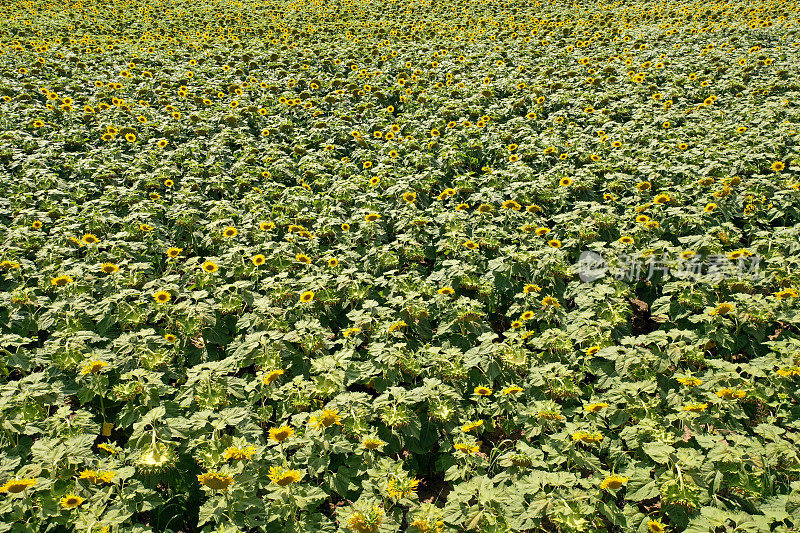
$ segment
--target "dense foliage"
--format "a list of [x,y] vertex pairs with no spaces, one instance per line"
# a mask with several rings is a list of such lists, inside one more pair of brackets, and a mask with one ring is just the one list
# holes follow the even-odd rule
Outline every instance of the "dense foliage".
[[797,301],[800,282],[800,22],[795,1],[752,1],[669,3],[466,0],[262,1],[93,0],[61,2],[34,0],[0,6],[0,532],[305,531],[789,532],[800,528],[800,333]]

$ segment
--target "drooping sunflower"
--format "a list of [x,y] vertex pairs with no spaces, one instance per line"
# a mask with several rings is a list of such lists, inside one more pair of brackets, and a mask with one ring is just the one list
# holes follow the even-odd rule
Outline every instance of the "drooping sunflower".
[[20,479],[16,478],[7,481],[4,485],[0,486],[0,493],[8,492],[9,493],[16,494],[24,491],[31,487],[34,487],[36,484],[36,480],[31,478],[24,478]]
[[204,486],[216,491],[216,490],[227,491],[230,486],[233,482],[233,476],[215,471],[210,471],[197,476],[198,481]]

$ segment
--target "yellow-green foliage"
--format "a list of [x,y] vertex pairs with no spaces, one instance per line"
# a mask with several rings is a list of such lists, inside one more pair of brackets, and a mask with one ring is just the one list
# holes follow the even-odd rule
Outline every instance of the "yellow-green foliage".
[[457,0],[275,1],[31,1],[0,4],[0,526],[1,532],[438,532],[787,531],[800,529],[798,246],[800,238],[800,40],[797,2],[736,0],[723,2]]

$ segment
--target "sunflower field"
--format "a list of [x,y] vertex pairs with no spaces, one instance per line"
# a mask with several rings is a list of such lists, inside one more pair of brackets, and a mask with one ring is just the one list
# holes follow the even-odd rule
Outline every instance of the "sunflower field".
[[338,0],[64,0],[20,0],[0,6],[0,533],[469,532],[787,532],[800,530],[800,14],[796,1]]

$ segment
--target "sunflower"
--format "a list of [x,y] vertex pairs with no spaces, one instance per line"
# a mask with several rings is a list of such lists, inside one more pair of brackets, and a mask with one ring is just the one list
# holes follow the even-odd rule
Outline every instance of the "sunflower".
[[387,444],[379,438],[373,436],[369,436],[365,438],[361,442],[362,447],[368,450],[374,450]]
[[279,443],[284,441],[292,437],[294,433],[294,429],[289,426],[283,426],[279,427],[274,427],[269,430],[269,439]]
[[641,182],[636,185],[637,189],[641,192],[652,189],[652,185],[650,182],[644,181],[645,182]]
[[566,187],[571,185],[572,183],[572,179],[568,177],[564,177],[559,180],[559,185],[562,186]]
[[504,202],[503,201],[502,207],[505,209],[519,210],[521,209],[521,205],[515,201],[513,200],[508,200]]
[[310,417],[308,420],[309,425],[317,429],[323,428],[328,428],[334,425],[342,426],[342,417],[339,416],[339,412],[335,409],[323,409],[319,415]]
[[302,473],[296,470],[287,469],[283,467],[276,467],[274,466],[270,468],[268,476],[273,483],[279,486],[283,487],[300,481],[302,477]]
[[101,443],[97,445],[98,449],[100,449],[111,455],[116,454],[118,450],[112,445],[105,443]]
[[379,184],[380,182],[380,178],[376,176],[370,178],[369,183],[374,186]]
[[269,372],[263,377],[262,382],[268,385],[276,380],[286,372],[282,369],[277,369]]
[[213,490],[218,490],[227,491],[230,486],[233,482],[233,476],[214,471],[210,471],[203,474],[196,476],[200,484]]
[[73,279],[68,275],[62,275],[51,279],[51,284],[57,287],[62,287],[67,285],[73,282]]
[[461,443],[454,443],[453,447],[455,450],[465,454],[471,455],[479,452],[480,448],[478,445],[474,445]]
[[726,315],[734,310],[734,306],[729,303],[724,302],[717,305],[718,306],[709,313],[713,316]]
[[658,194],[654,199],[654,203],[659,204],[666,204],[670,202],[671,201],[671,197],[669,195],[665,194]]
[[488,387],[482,386],[476,386],[474,389],[474,394],[478,396],[491,396],[493,393],[492,389]]
[[560,240],[556,239],[552,239],[548,241],[548,246],[552,248],[559,248],[562,246],[562,242]]
[[527,294],[534,293],[538,293],[542,290],[540,286],[533,284],[526,284],[523,289],[523,293]]
[[73,509],[81,505],[86,499],[71,493],[66,495],[59,500],[59,504],[61,508],[66,509]]
[[630,244],[634,242],[634,239],[630,236],[623,236],[618,239],[618,243],[619,242],[623,244]]
[[260,254],[256,255],[251,258],[251,262],[256,266],[260,266],[264,264],[266,259],[264,255]]
[[777,161],[772,164],[770,168],[774,171],[777,172],[783,171],[785,169],[785,165],[783,162]]
[[710,203],[708,203],[704,208],[704,212],[709,213],[713,212],[717,208],[717,204],[712,202]]
[[662,522],[658,519],[654,520],[649,520],[647,523],[647,527],[650,533],[665,533],[666,529],[665,525],[661,523]]
[[701,385],[703,382],[701,379],[692,377],[688,377],[690,378],[678,378],[677,381],[681,384],[688,387],[697,386]]
[[376,213],[369,213],[364,217],[367,222],[372,222],[377,221],[380,217],[381,219],[381,215]]
[[304,292],[301,294],[300,301],[304,303],[308,303],[312,301],[313,301],[315,294],[314,292],[309,290],[309,291]]
[[347,232],[350,230],[350,225],[347,223],[342,223],[341,226],[340,225],[342,231]]
[[800,294],[796,289],[792,288],[787,288],[780,291],[773,293],[773,295],[776,299],[783,300],[791,298],[797,298]]
[[113,263],[106,262],[101,265],[101,271],[106,274],[112,274],[117,272],[120,270],[119,266]]
[[628,481],[628,477],[615,474],[607,477],[603,480],[600,486],[601,489],[605,490],[609,489],[616,490],[620,488],[625,485]]
[[236,236],[238,234],[238,230],[236,228],[232,227],[228,227],[222,233],[223,237],[227,238],[231,238]]
[[256,451],[255,446],[249,446],[242,448],[243,447],[229,446],[224,452],[223,456],[226,461],[232,460],[236,460],[240,461],[245,460],[250,460]]
[[473,241],[472,240],[468,240],[463,243],[463,246],[467,248],[467,249],[474,250],[480,247],[479,246],[479,245]]
[[164,337],[165,341],[172,344],[173,342],[174,344],[177,340],[177,336],[176,336],[173,334],[168,333],[164,335]]
[[476,429],[482,426],[484,422],[482,421],[484,420],[479,420],[477,421],[471,421],[464,424],[461,429],[463,433],[467,433]]
[[153,230],[154,228],[151,226],[147,224],[140,224],[139,227],[140,231],[145,232],[149,232]]
[[161,290],[153,294],[153,297],[157,303],[163,304],[167,303],[171,300],[172,296],[168,291]]
[[584,410],[590,413],[596,413],[604,408],[609,406],[609,404],[604,402],[598,402],[594,403],[591,403],[584,406]]
[[686,412],[699,413],[706,409],[709,405],[706,403],[701,403],[699,404],[689,404],[682,406],[682,410]]
[[417,199],[417,193],[409,191],[403,193],[403,199],[406,203],[413,204]]
[[510,386],[505,388],[501,390],[501,394],[505,396],[516,394],[523,392],[524,389],[516,385],[512,385]]
[[476,210],[480,213],[490,213],[492,210],[492,206],[487,204],[481,204]]
[[98,471],[85,469],[79,473],[79,479],[85,479],[93,484],[110,483],[113,479],[116,473],[115,471]]
[[582,442],[588,444],[596,443],[601,441],[605,438],[601,433],[597,432],[589,432],[580,430],[582,431],[577,431],[571,434],[572,440],[576,442]]
[[93,234],[88,233],[90,234],[85,234],[80,240],[86,244],[94,244],[99,242],[99,239]]
[[204,262],[201,266],[201,267],[204,271],[208,273],[212,273],[217,272],[219,268],[217,264],[212,261],[209,260]]
[[128,142],[132,142],[136,141],[137,138],[135,134],[131,133],[127,133],[125,136],[125,138]]
[[545,296],[541,301],[543,308],[558,308],[559,306],[559,302],[554,297],[550,296]]
[[721,388],[716,394],[719,398],[727,400],[740,399],[744,398],[747,393],[743,390],[728,388]]
[[24,491],[31,487],[36,486],[36,480],[29,478],[24,478],[22,479],[12,479],[7,481],[4,485],[0,486],[0,493],[6,492],[16,494]]
[[182,253],[183,249],[181,248],[173,247],[169,247],[171,248],[167,249],[166,254],[169,258],[174,259],[176,258]]
[[416,478],[405,479],[393,478],[388,481],[386,489],[390,497],[400,499],[400,498],[409,497],[416,492],[419,482]]

